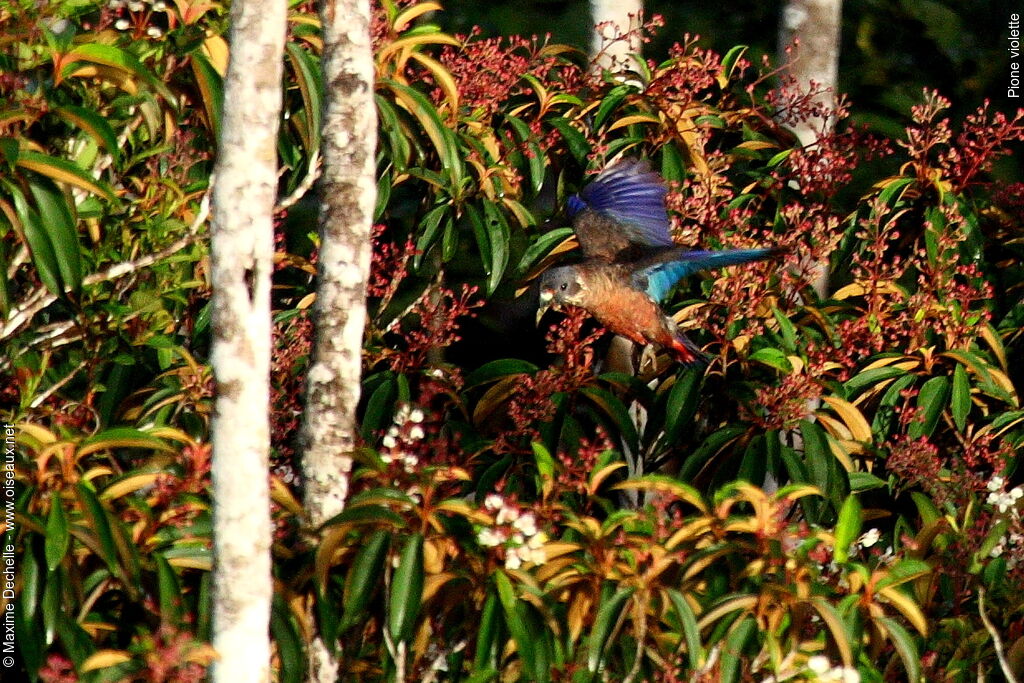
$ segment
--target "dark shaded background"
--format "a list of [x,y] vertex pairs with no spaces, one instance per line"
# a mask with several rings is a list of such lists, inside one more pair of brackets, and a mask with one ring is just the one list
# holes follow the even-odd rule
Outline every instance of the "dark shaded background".
[[[1024,3],[1000,0],[965,2],[949,0],[846,0],[843,10],[843,41],[840,65],[840,88],[853,100],[854,119],[890,135],[899,136],[912,104],[920,102],[922,87],[935,88],[954,102],[951,114],[954,121],[978,107],[986,97],[996,109],[1014,112],[1024,101],[1006,99],[1006,89],[1009,77],[1008,24],[1010,13],[1024,14]],[[667,24],[648,48],[646,56],[659,61],[670,46],[686,33],[701,35],[701,44],[723,53],[736,44],[748,45],[755,60],[763,54],[775,55],[780,1],[707,3],[694,0],[647,0],[647,12],[663,15]],[[553,41],[586,46],[590,30],[587,0],[448,0],[441,21],[447,31],[466,33],[476,24],[488,35],[543,35],[550,32]]]

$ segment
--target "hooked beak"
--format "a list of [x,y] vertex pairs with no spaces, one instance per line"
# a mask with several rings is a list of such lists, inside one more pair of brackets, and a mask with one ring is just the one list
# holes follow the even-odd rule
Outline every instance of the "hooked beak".
[[552,307],[554,293],[550,290],[541,290],[539,297],[539,304],[536,316],[536,325],[539,326],[542,318],[547,311]]

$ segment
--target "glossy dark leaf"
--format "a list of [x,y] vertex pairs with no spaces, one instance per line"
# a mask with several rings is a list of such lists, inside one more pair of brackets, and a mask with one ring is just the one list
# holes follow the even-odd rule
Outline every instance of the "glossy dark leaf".
[[382,530],[377,530],[370,535],[362,545],[345,577],[345,583],[342,604],[344,614],[339,629],[345,631],[368,617],[365,611],[378,588],[383,586],[383,569],[388,554],[390,535]]
[[609,638],[613,629],[626,602],[635,593],[635,587],[625,586],[620,588],[600,604],[588,641],[588,649],[587,666],[590,673],[595,674],[599,671],[606,651],[610,647]]
[[922,385],[917,398],[917,405],[923,412],[923,421],[915,421],[908,426],[907,433],[911,439],[917,439],[923,436],[931,436],[943,411],[947,406],[950,394],[950,385],[948,379],[941,376],[931,378]]
[[423,536],[415,533],[407,541],[399,557],[399,564],[393,576],[388,608],[388,627],[392,637],[396,642],[411,639],[422,602],[424,577]]
[[970,387],[966,372],[961,364],[957,364],[954,371],[952,386],[951,411],[954,423],[961,432],[965,429],[968,415],[972,406]]
[[47,569],[52,572],[62,561],[68,549],[70,541],[70,536],[67,517],[64,511],[62,502],[59,495],[54,495],[51,500],[51,508],[47,519],[45,540],[44,544]]

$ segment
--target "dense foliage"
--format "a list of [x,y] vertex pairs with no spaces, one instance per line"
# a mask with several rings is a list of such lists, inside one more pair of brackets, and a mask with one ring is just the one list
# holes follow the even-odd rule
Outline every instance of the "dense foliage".
[[[321,137],[318,21],[308,4],[296,2],[289,20],[276,263],[274,388],[275,670],[282,681],[302,680],[305,644],[318,629],[335,648],[347,680],[973,680],[1024,660],[1024,543],[1015,455],[1024,441],[1019,392],[1024,339],[1021,186],[992,183],[990,166],[1024,140],[1024,112],[1008,118],[984,105],[963,121],[949,121],[941,94],[924,91],[901,136],[889,140],[848,125],[846,104],[829,113],[736,47],[722,56],[686,40],[632,82],[593,72],[578,51],[536,39],[448,36],[426,21],[435,3],[385,2],[374,23],[381,139],[359,452],[348,509],[314,535],[304,524],[295,447],[315,273],[316,150]],[[0,240],[3,398],[19,434],[17,643],[32,680],[200,681],[210,660],[209,294],[204,236],[226,57],[225,11],[218,2],[24,2],[1,12]],[[617,155],[646,158],[666,177],[677,242],[698,247],[787,246],[785,260],[707,273],[680,286],[667,307],[712,358],[708,368],[682,368],[666,359],[624,352],[580,310],[534,324],[536,274],[571,257],[575,238],[558,206]],[[784,124],[831,117],[839,126],[810,149],[797,149]],[[825,274],[831,283],[825,299],[810,284]]]

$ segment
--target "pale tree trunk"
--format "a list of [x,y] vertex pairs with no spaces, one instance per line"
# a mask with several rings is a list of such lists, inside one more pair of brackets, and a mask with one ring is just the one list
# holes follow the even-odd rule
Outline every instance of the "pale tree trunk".
[[[371,229],[376,196],[375,157],[377,124],[374,97],[374,68],[370,34],[370,0],[322,0],[320,11],[324,37],[323,62],[326,98],[323,122],[323,164],[318,283],[315,310],[315,338],[312,363],[307,376],[306,403],[302,436],[305,503],[312,525],[317,526],[343,510],[348,492],[353,450],[356,444],[356,411],[360,393],[362,340],[366,317],[365,296],[370,265]],[[310,680],[326,682],[337,678],[337,662],[318,637],[310,651]]]
[[[785,62],[785,50],[798,42],[789,61],[783,64],[783,74],[792,76],[801,88],[809,92],[812,87],[818,92],[812,99],[834,110],[838,96],[837,77],[841,43],[841,26],[842,0],[787,0],[782,10],[778,38],[779,63]],[[818,138],[832,132],[835,122],[834,117],[800,122],[790,128],[804,147],[817,143]],[[819,299],[825,299],[829,292],[829,262],[825,260],[812,263],[813,274],[811,284]],[[797,430],[779,433],[784,444],[788,441],[798,452],[803,450],[802,434]],[[807,403],[808,419],[815,420],[821,399],[809,399]],[[770,471],[763,486],[768,493],[777,490],[777,484]]]
[[[783,66],[783,73],[792,76],[801,88],[810,89],[812,80],[819,93],[813,98],[831,108],[835,108],[838,93],[837,78],[840,49],[842,0],[787,0],[781,14],[778,46],[779,62],[784,60],[785,50],[797,39],[800,45],[793,50],[793,59]],[[824,120],[815,119],[797,124],[791,128],[802,146],[814,145],[819,136],[830,133],[835,122],[833,117]],[[812,286],[821,299],[828,295],[828,263],[817,263],[815,267],[815,275]]]
[[213,665],[212,680],[227,683],[270,681],[271,529],[268,477],[270,344],[271,340],[270,287],[273,247],[272,214],[277,192],[276,140],[281,106],[282,61],[287,6],[285,1],[234,0],[231,7],[230,56],[225,82],[221,137],[218,146],[213,197],[211,260],[213,337],[211,359],[216,385],[212,435],[212,476],[214,511],[214,573],[213,644],[219,657]]
[[640,55],[643,47],[638,30],[643,9],[643,0],[590,0],[591,23],[596,27],[592,35],[590,53],[595,65],[599,69],[614,71],[635,70],[635,59],[632,55]]

